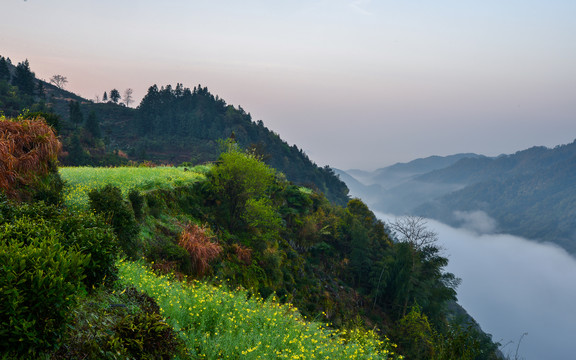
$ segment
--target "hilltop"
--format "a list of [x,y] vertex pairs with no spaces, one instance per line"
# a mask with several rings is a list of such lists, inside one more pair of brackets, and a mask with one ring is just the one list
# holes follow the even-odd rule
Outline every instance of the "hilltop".
[[326,194],[331,201],[344,206],[348,200],[348,189],[329,166],[319,167],[297,145],[290,145],[277,134],[266,127],[262,120],[255,121],[242,107],[230,105],[201,85],[190,89],[181,84],[161,86],[152,85],[140,104],[135,108],[128,107],[116,98],[101,102],[89,100],[35,77],[27,60],[15,66],[3,58],[9,74],[0,79],[0,105],[5,115],[16,116],[24,109],[29,109],[30,113],[53,113],[58,115],[58,131],[64,147],[60,162],[65,165],[95,165],[100,166],[124,164],[131,161],[178,165],[182,163],[197,164],[215,161],[221,151],[219,141],[232,137],[242,147],[261,155],[265,162],[283,173],[293,182],[315,188]]

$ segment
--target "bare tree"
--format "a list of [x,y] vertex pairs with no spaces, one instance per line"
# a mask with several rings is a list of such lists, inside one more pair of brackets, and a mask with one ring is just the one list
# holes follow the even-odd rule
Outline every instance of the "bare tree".
[[100,96],[96,94],[94,98],[94,102],[96,103],[100,103]]
[[59,75],[55,75],[51,77],[49,82],[56,86],[56,87],[60,89],[64,89],[65,86],[68,82],[67,78],[65,76]]
[[427,223],[425,218],[417,216],[404,216],[396,219],[394,222],[390,224],[391,229],[397,234],[399,241],[411,243],[416,250],[421,249],[427,245],[431,245],[437,242],[439,236],[435,232],[430,230],[426,227]]
[[132,96],[133,90],[130,88],[129,88],[125,90],[123,99],[126,106],[129,107],[130,104],[133,100]]

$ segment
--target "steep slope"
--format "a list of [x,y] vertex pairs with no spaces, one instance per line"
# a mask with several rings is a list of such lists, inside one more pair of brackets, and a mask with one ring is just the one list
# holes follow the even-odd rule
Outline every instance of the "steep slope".
[[141,162],[146,161],[163,164],[200,163],[215,161],[222,150],[219,145],[220,140],[233,137],[237,143],[259,155],[270,165],[285,174],[290,181],[318,189],[336,204],[345,205],[348,200],[348,190],[345,184],[336,176],[331,168],[318,166],[300,149],[295,145],[290,146],[277,134],[265,127],[261,120],[255,122],[242,108],[229,105],[222,99],[210,93],[206,87],[199,86],[191,90],[181,85],[160,87],[152,86],[136,110],[119,103],[109,102],[96,103],[36,78],[27,61],[15,65],[0,56],[0,111],[9,116],[16,116],[26,109],[32,112],[54,113],[59,115],[59,133],[65,151],[59,161],[66,165],[118,165],[132,160]]

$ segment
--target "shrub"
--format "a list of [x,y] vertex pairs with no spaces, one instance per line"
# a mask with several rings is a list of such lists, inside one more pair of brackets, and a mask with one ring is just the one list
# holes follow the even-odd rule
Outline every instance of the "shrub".
[[80,252],[90,255],[90,261],[85,267],[85,277],[84,282],[89,290],[105,282],[112,283],[116,278],[117,271],[115,263],[118,253],[119,248],[118,241],[111,227],[103,221],[103,219],[95,214],[87,213],[80,213],[74,214],[64,211],[60,219],[59,228],[65,238],[63,241],[67,246],[76,246]]
[[119,244],[126,255],[132,258],[136,257],[138,251],[136,242],[139,231],[139,226],[134,217],[134,213],[130,207],[125,201],[119,188],[111,185],[107,185],[100,189],[94,189],[89,193],[90,205],[91,209],[99,213],[103,214],[106,219],[110,222],[118,238]]
[[59,239],[59,234],[44,221],[24,217],[0,226],[0,263],[3,269],[0,279],[0,336],[0,351],[4,352],[8,351],[20,355],[31,354],[56,345],[64,325],[69,316],[69,308],[74,304],[77,292],[81,291],[84,268],[90,257],[72,249],[66,249]]
[[21,119],[12,120],[0,117],[0,188],[12,199],[27,199],[37,183],[45,176],[55,172],[55,166],[61,145],[50,126],[42,119],[27,120]]
[[246,247],[242,245],[237,244],[233,244],[232,247],[236,255],[237,259],[245,265],[247,266],[251,264],[252,260],[252,249]]
[[177,353],[183,349],[183,344],[171,327],[164,321],[161,315],[154,313],[143,312],[132,315],[132,314],[127,315],[120,320],[113,329],[114,333],[107,345],[117,353],[125,353],[127,358],[142,359],[142,360],[171,359]]
[[13,222],[21,218],[26,218],[33,222],[43,221],[51,227],[58,235],[60,241],[66,248],[70,248],[89,256],[89,261],[84,267],[84,282],[87,288],[90,289],[102,283],[105,279],[114,281],[116,274],[115,262],[118,250],[118,243],[111,227],[105,223],[101,217],[90,213],[77,213],[61,208],[40,203],[15,205],[0,194],[0,224]]
[[141,220],[143,216],[143,212],[142,210],[144,202],[144,198],[138,190],[133,189],[129,192],[128,197],[132,206],[133,211],[136,219]]
[[188,224],[181,233],[178,245],[187,251],[192,261],[192,266],[195,273],[200,276],[203,276],[209,268],[209,262],[213,260],[219,256],[223,248],[218,244],[211,241],[212,236],[211,236],[208,228],[199,226],[195,224]]
[[119,292],[111,289],[101,288],[86,298],[73,309],[74,321],[70,323],[64,337],[63,345],[56,352],[52,353],[50,359],[55,360],[75,360],[79,359],[94,360],[156,359],[172,359],[175,355],[184,358],[184,349],[176,334],[159,315],[160,309],[154,299],[144,293],[138,291],[133,287],[128,287]]

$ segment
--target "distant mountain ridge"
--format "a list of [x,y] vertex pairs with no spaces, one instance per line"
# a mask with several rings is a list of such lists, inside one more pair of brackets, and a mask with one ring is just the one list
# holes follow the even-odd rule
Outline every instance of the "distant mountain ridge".
[[[436,156],[378,170],[371,175],[380,187],[379,192],[370,192],[365,185],[362,193],[358,190],[359,186],[350,186],[352,195],[361,197],[378,211],[400,214],[414,214],[436,219],[454,226],[466,226],[471,214],[482,214],[485,218],[495,220],[491,231],[519,235],[533,240],[553,242],[576,255],[576,142],[549,148],[540,146],[493,158],[472,154],[462,154],[445,160],[448,166],[441,167],[442,161],[436,162],[437,168],[424,172],[428,164],[432,169]],[[397,169],[403,168],[416,169],[423,172],[399,179]]]

